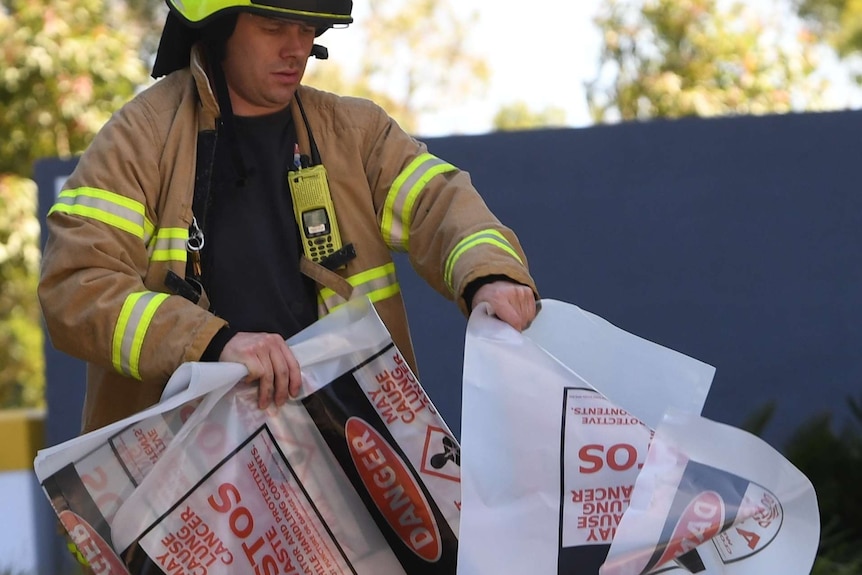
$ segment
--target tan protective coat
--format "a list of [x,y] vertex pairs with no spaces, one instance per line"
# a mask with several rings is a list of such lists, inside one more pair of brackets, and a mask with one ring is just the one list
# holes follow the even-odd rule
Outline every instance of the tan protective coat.
[[[170,296],[156,311],[147,330],[140,353],[140,381],[122,375],[111,365],[114,330],[124,302],[129,293],[146,291],[167,292],[164,282],[168,268],[183,277],[186,265],[178,261],[151,261],[149,247],[139,237],[91,218],[55,212],[48,218],[49,239],[44,253],[39,295],[53,346],[88,363],[83,429],[88,431],[116,421],[157,402],[170,375],[183,362],[196,361],[225,321],[182,297]],[[120,194],[144,205],[147,217],[158,228],[187,228],[191,224],[198,130],[214,130],[219,109],[196,52],[190,69],[180,70],[155,83],[118,111],[92,142],[64,189],[88,187]],[[300,96],[328,174],[335,208],[344,243],[353,242],[358,256],[337,274],[346,278],[391,262],[390,250],[381,235],[380,226],[387,195],[395,179],[414,158],[428,150],[407,134],[380,108],[367,100],[337,96],[302,86]],[[492,215],[473,187],[466,172],[455,170],[432,177],[413,206],[408,257],[419,274],[435,289],[467,311],[461,295],[471,280],[499,273],[535,289],[517,238]],[[416,370],[401,292],[374,304],[397,346]],[[500,231],[520,256],[521,262],[495,246],[483,243],[465,251],[452,270],[452,292],[443,282],[445,261],[460,240],[486,228]],[[307,273],[341,294],[347,284],[310,266],[304,266]],[[304,125],[294,102],[293,109],[301,150],[309,150]]]

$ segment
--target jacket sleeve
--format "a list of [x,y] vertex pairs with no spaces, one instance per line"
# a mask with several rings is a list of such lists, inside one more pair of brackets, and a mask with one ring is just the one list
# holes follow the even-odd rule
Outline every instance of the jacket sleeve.
[[[152,245],[170,235],[158,233],[157,203],[169,178],[161,172],[162,136],[157,133],[152,110],[136,99],[115,114],[94,139],[65,185],[47,218],[48,238],[43,257],[38,293],[50,339],[58,350],[138,380],[163,385],[181,363],[198,359],[207,344],[224,322],[190,301],[164,292],[165,264],[160,265],[161,274],[152,273],[151,265],[160,251]],[[183,235],[180,226],[172,232]],[[174,243],[185,249],[183,240]]]
[[535,283],[528,271],[527,259],[516,235],[495,217],[472,184],[469,174],[428,151],[427,146],[408,135],[380,109],[367,171],[376,206],[381,232],[391,250],[407,252],[414,268],[433,288],[448,298],[456,301],[463,312],[467,314],[469,302],[464,301],[465,290],[473,281],[490,276],[504,276],[529,287],[537,294]]

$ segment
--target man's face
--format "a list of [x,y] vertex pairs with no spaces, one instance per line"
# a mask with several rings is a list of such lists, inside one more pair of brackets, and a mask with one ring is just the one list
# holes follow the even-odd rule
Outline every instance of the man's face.
[[240,116],[254,116],[277,112],[288,105],[299,85],[315,39],[315,28],[303,22],[263,17],[248,13],[240,13],[233,33],[227,41],[226,54],[223,67],[234,113]]

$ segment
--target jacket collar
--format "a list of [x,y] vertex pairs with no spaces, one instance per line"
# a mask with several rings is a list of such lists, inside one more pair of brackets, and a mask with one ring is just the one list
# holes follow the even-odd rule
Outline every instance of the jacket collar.
[[195,82],[199,97],[204,110],[207,114],[217,118],[220,115],[218,103],[207,72],[207,68],[203,48],[199,43],[192,48],[190,64],[190,69]]

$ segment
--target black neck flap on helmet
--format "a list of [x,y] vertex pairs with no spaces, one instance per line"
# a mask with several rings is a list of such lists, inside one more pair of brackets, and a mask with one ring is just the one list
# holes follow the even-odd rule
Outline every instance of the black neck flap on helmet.
[[[156,79],[189,65],[191,50],[195,43],[202,39],[203,33],[214,21],[222,20],[224,16],[248,12],[270,17],[305,21],[315,26],[317,37],[333,26],[346,26],[352,23],[352,0],[166,0],[170,10],[165,22],[151,76]],[[325,47],[315,44],[310,55],[325,60],[329,54]]]
[[[223,141],[229,145],[235,176],[234,184],[238,188],[244,187],[246,176],[246,169],[236,137],[231,103],[225,76],[221,64],[225,56],[226,45],[235,28],[238,13],[243,11],[271,17],[305,21],[315,26],[317,36],[336,25],[346,25],[352,22],[352,0],[167,0],[170,10],[163,30],[154,65],[152,76],[157,78],[189,66],[192,47],[200,42],[204,49],[220,111],[219,122],[224,135]],[[325,47],[315,44],[310,54],[322,60],[329,56]]]

